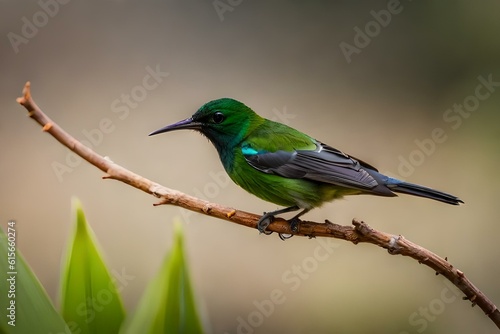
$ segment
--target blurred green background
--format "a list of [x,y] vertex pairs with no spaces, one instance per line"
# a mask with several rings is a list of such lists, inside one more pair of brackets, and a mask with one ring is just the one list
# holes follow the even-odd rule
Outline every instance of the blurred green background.
[[[204,102],[221,97],[238,98],[263,116],[284,122],[378,167],[380,171],[457,195],[467,203],[460,208],[404,195],[398,198],[350,197],[309,213],[306,219],[349,224],[353,216],[364,220],[379,230],[401,235],[447,258],[496,303],[500,304],[499,225],[498,197],[500,150],[500,45],[497,1],[402,1],[329,2],[271,1],[61,1],[22,2],[2,0],[1,5],[0,80],[0,204],[0,226],[5,227],[9,219],[16,219],[18,246],[54,300],[57,296],[61,257],[71,229],[70,196],[79,196],[111,268],[125,276],[122,293],[130,313],[147,283],[156,272],[172,239],[174,217],[185,221],[186,243],[194,286],[208,333],[489,333],[496,329],[482,311],[461,300],[462,295],[427,268],[408,258],[393,256],[371,245],[353,245],[343,241],[294,238],[282,243],[275,234],[267,238],[253,230],[169,206],[152,207],[153,198],[121,183],[101,180],[102,172],[69,156],[67,150],[39,128],[15,101],[26,81],[30,79],[35,100],[52,119],[80,140],[92,135],[94,150],[133,171],[169,187],[233,207],[257,213],[277,208],[244,192],[227,179],[213,147],[203,138],[188,131],[148,138],[147,133],[191,115]],[[430,142],[434,129],[442,129],[441,142]],[[156,81],[146,76],[159,71]],[[452,110],[464,104],[461,114]],[[106,132],[97,129],[107,121]],[[481,83],[490,80],[489,89]]]

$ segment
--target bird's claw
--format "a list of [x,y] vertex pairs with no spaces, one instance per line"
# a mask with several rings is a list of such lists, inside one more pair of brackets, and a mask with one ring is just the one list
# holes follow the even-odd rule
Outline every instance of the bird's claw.
[[273,233],[272,231],[268,231],[266,230],[267,228],[274,219],[274,216],[266,213],[264,213],[264,214],[258,222],[257,224],[257,228],[261,234],[262,233],[266,235],[269,235]]
[[[272,231],[266,231],[267,227],[272,223],[276,214],[288,212],[292,209],[297,209],[294,207],[290,207],[282,210],[275,211],[271,212],[264,212],[263,216],[260,218],[257,224],[257,228],[261,234],[262,233],[268,235],[272,234]],[[299,231],[299,225],[301,221],[299,218],[302,214],[308,211],[307,210],[294,217],[287,221],[290,225],[291,233],[289,234],[285,234],[279,233],[280,239],[285,240],[290,238]]]
[[296,217],[295,217],[287,221],[288,222],[292,233],[279,233],[279,235],[280,239],[284,241],[293,237],[294,233],[297,233],[299,229],[298,226],[299,228],[300,219]]
[[279,238],[284,241],[286,241],[286,240],[291,238],[292,236],[293,238],[293,234],[279,233]]
[[289,225],[290,223],[290,228],[293,233],[297,233],[299,230],[299,223],[302,221],[299,218],[295,217],[288,220]]

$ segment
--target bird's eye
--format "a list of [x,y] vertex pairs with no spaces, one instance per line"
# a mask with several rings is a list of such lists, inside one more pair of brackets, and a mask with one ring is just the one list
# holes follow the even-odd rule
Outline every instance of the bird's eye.
[[221,112],[215,112],[212,117],[214,123],[219,124],[224,121],[225,117],[223,113]]

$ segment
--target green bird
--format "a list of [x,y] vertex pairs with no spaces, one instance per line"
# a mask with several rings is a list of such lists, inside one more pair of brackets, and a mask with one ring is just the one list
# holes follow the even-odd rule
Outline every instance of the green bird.
[[258,222],[258,230],[263,233],[276,215],[292,211],[303,210],[288,221],[295,233],[298,229],[299,217],[324,203],[350,195],[367,194],[390,197],[397,196],[395,192],[428,198],[450,204],[457,205],[464,202],[458,197],[426,187],[402,181],[379,173],[377,169],[369,164],[321,142],[289,126],[261,117],[243,103],[229,97],[208,102],[189,118],[152,132],[149,136],[175,130],[186,129],[196,130],[208,138],[215,147],[226,172],[235,183],[247,191],[267,201],[287,207],[283,209],[265,213]]

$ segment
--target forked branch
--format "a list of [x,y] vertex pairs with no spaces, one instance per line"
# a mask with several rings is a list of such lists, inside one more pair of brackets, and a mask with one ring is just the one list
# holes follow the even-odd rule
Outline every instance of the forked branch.
[[[386,249],[391,254],[397,254],[408,256],[429,267],[437,273],[443,275],[465,294],[463,298],[480,307],[489,318],[500,328],[500,311],[483,293],[468,280],[464,273],[456,268],[447,261],[426,249],[402,237],[375,230],[362,221],[352,220],[352,226],[339,225],[330,222],[320,223],[308,221],[302,221],[299,225],[297,232],[292,233],[287,221],[277,217],[266,230],[283,234],[292,234],[297,236],[316,237],[331,237],[348,241],[356,244],[361,242],[370,243]],[[50,134],[62,144],[105,173],[103,179],[113,179],[123,182],[154,196],[160,199],[155,205],[170,204],[200,213],[256,229],[260,216],[196,198],[176,190],[165,187],[148,179],[136,174],[105,158],[84,145],[66,132],[41,111],[32,98],[30,88],[30,83],[26,82],[23,91],[23,96],[16,100],[28,110],[28,115],[42,126],[42,130]]]

